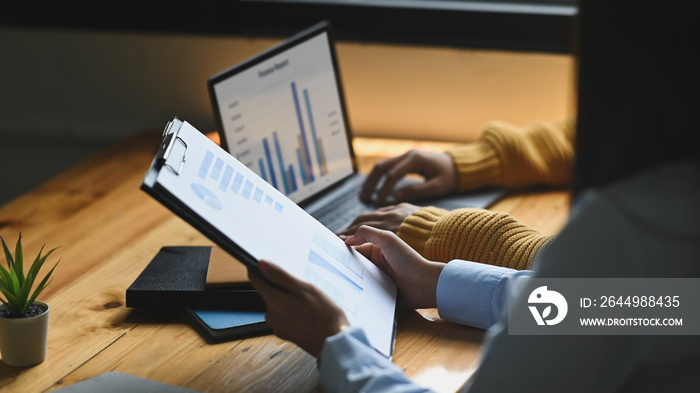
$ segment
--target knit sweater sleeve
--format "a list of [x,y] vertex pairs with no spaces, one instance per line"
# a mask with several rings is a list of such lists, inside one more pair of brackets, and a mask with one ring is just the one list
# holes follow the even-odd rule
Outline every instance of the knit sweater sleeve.
[[526,226],[508,214],[475,208],[458,209],[450,211],[434,207],[425,207],[415,212],[405,219],[398,232],[398,236],[404,240],[426,258],[435,261],[448,262],[454,259],[459,259],[490,264],[521,270],[529,268],[536,254],[551,241],[553,235],[545,235]]
[[[497,186],[511,189],[533,185],[565,185],[570,181],[573,167],[573,147],[575,118],[552,123],[534,123],[522,128],[499,122],[491,123],[485,127],[479,139],[472,143],[455,146],[446,152],[451,155],[457,169],[458,191],[465,191],[487,186]],[[447,262],[453,259],[462,259],[518,269],[527,269],[535,256],[554,236],[544,235],[526,226],[507,214],[478,209],[461,209],[450,211],[432,207],[420,209],[407,217],[399,228],[398,235],[425,257],[431,260]]]
[[465,191],[486,186],[497,186],[511,189],[534,185],[565,185],[570,181],[573,167],[573,146],[575,123],[574,118],[551,123],[539,122],[520,128],[501,122],[494,122],[487,125],[478,139],[473,143],[458,145],[447,150],[455,163],[458,179],[458,191]]

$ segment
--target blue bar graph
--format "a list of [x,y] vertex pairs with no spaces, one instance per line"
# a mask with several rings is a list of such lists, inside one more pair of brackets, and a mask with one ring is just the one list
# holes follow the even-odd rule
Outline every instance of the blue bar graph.
[[332,265],[317,253],[313,250],[309,250],[308,260],[309,262],[320,267],[333,274],[339,277],[351,285],[354,289],[358,291],[362,291],[364,289],[362,287],[349,277],[343,273],[337,268]]
[[[311,95],[308,89],[303,89],[303,101],[301,101],[297,90],[296,82],[291,82],[291,88],[295,111],[300,134],[296,134],[296,148],[287,146],[295,135],[295,131],[290,129],[291,135],[282,137],[286,150],[282,151],[282,144],[277,130],[272,132],[272,141],[267,137],[262,137],[263,156],[257,159],[257,166],[262,178],[278,190],[288,195],[315,181],[314,167],[311,156],[315,155],[315,162],[318,166],[318,173],[322,176],[327,175],[328,171],[322,138],[318,137],[313,115],[311,100]],[[310,133],[309,137],[313,138],[313,145],[308,144],[303,108],[305,105]],[[315,151],[315,154],[311,152],[312,147]],[[285,157],[289,161],[285,163]]]
[[[276,212],[282,213],[284,209],[284,205],[279,202],[271,195],[265,192],[263,187],[259,186],[254,177],[248,178],[240,171],[236,171],[232,166],[228,165],[221,159],[215,156],[212,152],[208,151],[205,155],[198,170],[197,176],[206,182],[216,182],[218,189],[225,194],[229,190],[235,194],[247,200],[261,204],[263,203]],[[222,205],[220,201],[212,191],[204,185],[196,183],[192,183],[191,187],[197,196],[210,206],[216,209],[221,209]],[[292,186],[296,187],[292,164],[288,168]],[[265,171],[265,161],[261,158],[257,161],[260,166],[261,170]]]
[[258,202],[259,203],[261,202],[263,194],[263,192],[260,188],[256,187],[254,192],[253,197],[254,201]]
[[204,180],[214,158],[214,154],[210,151],[207,151],[198,172],[198,177]]
[[278,159],[281,173],[283,178],[284,190],[285,194],[289,195],[290,191],[290,187],[288,179],[288,176],[285,175],[286,172],[281,148],[277,134],[276,130],[273,134],[273,138]]
[[241,186],[244,179],[241,173],[239,171],[235,176],[232,186],[231,190],[235,193],[238,194],[240,191]]
[[[265,156],[270,174],[270,182],[275,188],[279,190],[277,183],[276,177],[271,156],[270,150],[267,138],[263,138],[263,144],[264,148]],[[261,163],[261,172],[263,167]]]
[[296,88],[296,83],[292,81],[291,86],[295,107],[299,125],[302,143],[300,147],[303,151],[303,158],[305,159],[306,167],[308,171],[304,177],[304,184],[311,182],[313,182],[314,178],[309,150],[305,132],[305,129],[300,106]]
[[309,183],[307,179],[308,179],[307,174],[304,168],[305,168],[303,159],[302,154],[299,148],[297,148],[296,151],[297,159],[299,166],[301,174],[301,177],[303,185],[307,185]]
[[288,175],[289,174],[292,190],[292,192],[298,190],[294,172],[293,167],[291,164],[289,167]]
[[245,199],[249,199],[251,195],[251,193],[253,189],[254,184],[250,181],[246,179],[245,182],[245,186],[244,184],[243,190],[241,194]]
[[258,165],[260,170],[261,176],[266,182],[269,182],[266,171],[264,163],[261,157],[258,161]]
[[321,150],[319,146],[319,140],[316,133],[315,125],[313,117],[311,105],[309,97],[308,89],[304,89],[303,92],[310,126],[313,140],[316,152],[316,155],[319,167],[319,171],[322,177],[325,173],[324,172],[325,165],[324,164]]
[[219,187],[221,191],[226,191],[234,171],[231,167],[227,165],[223,176],[219,185]]
[[213,180],[218,181],[222,168],[223,170],[224,161],[221,159],[217,157],[212,170],[210,176]]

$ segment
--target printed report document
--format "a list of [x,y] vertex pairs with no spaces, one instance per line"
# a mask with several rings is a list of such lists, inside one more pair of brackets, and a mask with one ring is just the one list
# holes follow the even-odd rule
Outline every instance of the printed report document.
[[373,348],[389,358],[393,351],[397,289],[392,280],[373,264],[352,248],[347,247],[341,239],[297,205],[191,125],[176,118],[166,126],[163,142],[143,180],[141,188],[205,235],[220,247],[251,267],[256,267],[259,259],[271,260],[294,276],[315,285],[343,309],[351,325],[363,327]]

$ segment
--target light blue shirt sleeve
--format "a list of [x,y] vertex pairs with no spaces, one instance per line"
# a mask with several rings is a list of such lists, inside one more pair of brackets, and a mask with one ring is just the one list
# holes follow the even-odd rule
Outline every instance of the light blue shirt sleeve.
[[357,327],[351,327],[327,339],[322,350],[320,361],[321,383],[324,391],[331,393],[368,392],[409,393],[426,392],[430,391],[417,385],[406,377],[402,370],[385,357],[371,347],[363,330]]
[[[328,338],[325,342],[320,361],[321,383],[326,392],[424,392],[428,391],[409,380],[401,370],[371,347],[362,329],[353,327]],[[486,329],[495,323],[505,308],[507,299],[508,278],[518,275],[530,275],[529,271],[522,272],[511,269],[478,263],[456,260],[446,265],[439,279],[437,291],[438,310],[442,318],[459,323]]]
[[508,282],[511,277],[531,275],[532,271],[519,271],[512,269],[480,263],[458,260],[454,260],[447,264],[440,275],[437,290],[437,306],[441,318],[466,325],[486,329],[492,326],[501,316],[507,304],[508,290]]

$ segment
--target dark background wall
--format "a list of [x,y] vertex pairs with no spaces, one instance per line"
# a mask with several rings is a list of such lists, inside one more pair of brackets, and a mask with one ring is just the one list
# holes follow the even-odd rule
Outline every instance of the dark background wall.
[[[286,32],[253,34],[249,31],[240,33],[132,28],[106,28],[28,23],[0,24],[0,180],[0,205],[120,139],[139,131],[160,132],[165,122],[174,116],[187,120],[204,132],[215,129],[206,89],[206,78],[280,41]],[[567,51],[457,45],[437,41],[416,43],[388,39],[372,41],[366,37],[339,34],[338,54],[347,100],[351,125],[356,135],[459,141],[471,141],[487,121],[498,119],[520,124],[536,120],[554,120],[571,115],[573,58]],[[186,18],[171,23],[187,24]]]

